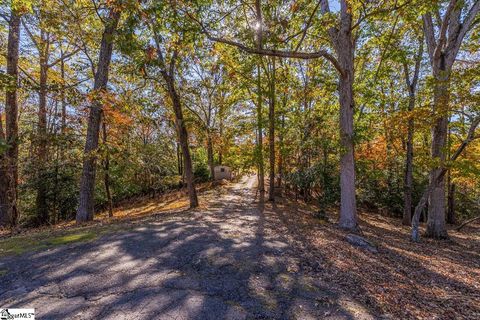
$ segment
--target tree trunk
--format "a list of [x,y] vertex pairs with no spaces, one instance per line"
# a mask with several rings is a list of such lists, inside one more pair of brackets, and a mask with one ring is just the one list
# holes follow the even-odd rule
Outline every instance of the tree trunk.
[[182,185],[184,182],[184,177],[183,162],[182,151],[180,145],[180,144],[177,140],[176,145],[177,159],[178,175],[181,176],[182,180]]
[[269,109],[269,164],[270,168],[269,173],[269,194],[268,201],[274,201],[275,179],[275,83],[276,79],[275,74],[275,57],[272,57],[272,71],[270,81],[270,86]]
[[[284,161],[283,156],[284,138],[285,118],[285,114],[282,114],[281,119],[281,129],[279,133],[279,143],[280,149],[278,161],[278,175],[277,186],[278,188],[282,188],[282,183],[284,172]],[[284,107],[286,104],[286,102],[284,102]]]
[[447,222],[447,223],[452,224],[457,224],[456,214],[455,209],[455,191],[456,185],[453,183],[449,183],[448,200]]
[[18,114],[17,95],[18,73],[19,42],[20,38],[20,16],[12,9],[9,24],[8,44],[7,53],[7,73],[11,78],[13,87],[6,90],[5,112],[6,128],[5,140],[9,146],[5,153],[4,161],[5,165],[5,173],[3,187],[3,195],[0,195],[0,218],[0,226],[16,226],[18,222],[17,195],[18,173]]
[[258,189],[261,193],[265,191],[264,184],[264,174],[263,151],[263,131],[262,102],[261,82],[260,69],[260,61],[257,65],[257,86],[258,94],[257,92],[258,97],[257,104],[257,153],[258,175]]
[[64,134],[65,136],[67,123],[66,122],[66,104],[65,89],[66,91],[65,84],[65,63],[63,59],[60,62],[61,77],[62,81],[62,86],[60,94],[61,94],[61,109],[62,107],[61,116],[61,132],[63,136]]
[[[8,184],[8,169],[7,160],[5,152],[0,152],[0,227],[6,226],[10,224],[8,217],[8,208],[7,204],[8,204],[7,198]],[[3,116],[0,111],[0,141],[5,141],[5,135],[3,127]]]
[[447,146],[449,107],[450,92],[449,91],[451,71],[463,41],[475,22],[477,14],[480,10],[480,1],[473,1],[469,9],[470,2],[459,2],[451,0],[445,10],[442,18],[440,13],[434,12],[440,23],[439,32],[436,32],[433,21],[432,12],[428,12],[423,15],[423,27],[431,64],[434,81],[434,98],[433,105],[434,125],[432,129],[432,141],[431,154],[436,166],[430,171],[430,181],[433,185],[429,200],[429,211],[426,232],[426,236],[439,239],[448,238],[445,220],[445,182],[444,175],[439,175],[444,169],[445,153]]
[[183,156],[184,166],[184,170],[188,191],[190,203],[190,208],[195,208],[199,205],[195,186],[192,161],[188,141],[188,133],[186,128],[180,99],[176,91],[173,74],[168,75],[165,71],[162,74],[167,85],[168,91],[173,107],[175,115],[175,122],[178,135]]
[[207,132],[207,155],[209,168],[210,170],[211,180],[213,180],[215,179],[214,170],[214,156],[213,145],[211,136],[210,132]]
[[[412,222],[411,237],[412,241],[417,242],[420,240],[419,231],[419,225],[420,215],[423,210],[427,204],[427,201],[438,184],[438,182],[443,180],[448,169],[444,167],[439,170],[437,177],[436,175],[433,180],[431,179],[427,188],[424,192],[419,202],[415,208],[413,217]],[[466,138],[451,157],[450,156],[450,161],[454,161],[461,155],[464,150],[473,139],[475,134],[476,129],[480,123],[480,116],[474,119],[471,124]]]
[[37,156],[37,176],[36,215],[38,224],[44,224],[48,223],[49,217],[47,202],[47,186],[45,182],[46,176],[47,154],[48,133],[47,126],[47,92],[48,70],[48,48],[49,44],[48,35],[46,36],[42,30],[41,32],[40,59],[40,70],[39,93],[38,125],[37,130],[38,143]]
[[408,65],[404,63],[404,71],[406,83],[409,95],[408,110],[409,114],[409,118],[407,126],[406,158],[405,162],[404,181],[404,203],[402,224],[407,225],[411,225],[413,204],[412,198],[413,186],[413,146],[414,124],[413,112],[415,105],[417,85],[420,72],[422,57],[423,56],[424,40],[422,36],[419,40],[419,50],[416,56],[413,76],[410,80]]
[[107,136],[107,130],[105,121],[104,120],[102,124],[103,138],[103,142],[104,148],[107,148],[106,153],[105,151],[104,166],[104,185],[107,198],[107,201],[109,217],[113,217],[113,202],[110,189],[110,180],[109,169],[110,161],[109,153],[107,146],[108,141]]
[[[341,203],[339,224],[341,228],[352,230],[357,228],[356,196],[355,193],[355,168],[354,151],[353,128],[354,102],[353,92],[354,70],[354,46],[351,35],[351,29],[346,27],[340,29],[338,33],[338,39],[334,41],[338,57],[339,62],[344,70],[344,74],[339,75],[339,82],[340,118],[340,137],[341,141],[340,174]],[[351,15],[349,14],[342,19],[349,19],[351,23]]]
[[220,113],[220,114],[219,133],[221,141],[220,148],[217,149],[219,150],[218,157],[218,164],[221,165],[223,164],[223,152],[224,144],[223,129],[224,125],[223,120],[223,112]]
[[[448,238],[445,220],[445,180],[443,175],[440,179],[435,179],[443,169],[446,155],[445,150],[447,145],[448,123],[449,87],[449,77],[450,71],[445,69],[445,62],[441,61],[437,64],[440,65],[440,69],[435,76],[433,111],[436,117],[434,126],[432,130],[432,137],[431,156],[439,165],[430,171],[430,181],[436,182],[429,198],[429,208],[426,233],[425,236],[437,239],[443,239]],[[444,59],[443,54],[441,54],[440,59]]]
[[96,152],[98,147],[99,137],[99,132],[102,115],[102,100],[101,95],[107,88],[109,67],[111,59],[113,47],[113,43],[112,39],[120,17],[120,10],[117,8],[111,8],[108,19],[106,23],[102,38],[97,71],[95,77],[94,90],[94,94],[97,95],[94,99],[91,106],[88,122],[86,143],[85,145],[83,167],[80,186],[79,206],[77,212],[76,219],[77,223],[93,220],[94,214],[94,192],[96,169]]
[[[405,165],[404,188],[404,207],[402,223],[404,225],[411,225],[412,207],[413,176],[413,137],[414,123],[413,116],[410,114],[410,117],[408,121],[407,130],[406,156]],[[409,100],[408,111],[411,113],[413,111],[415,102],[415,97],[414,93],[410,92],[409,96]]]

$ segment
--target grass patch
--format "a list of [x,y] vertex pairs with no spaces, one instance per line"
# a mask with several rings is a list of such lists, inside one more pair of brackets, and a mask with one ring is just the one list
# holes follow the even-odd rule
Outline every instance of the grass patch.
[[73,230],[75,231],[60,235],[56,233],[43,232],[32,235],[26,235],[14,236],[6,239],[0,240],[0,256],[17,255],[30,251],[34,251],[77,242],[83,242],[92,240],[98,237],[103,232],[96,232],[93,230]]
[[86,232],[84,233],[70,234],[54,238],[48,241],[49,244],[53,245],[57,245],[70,244],[68,243],[87,241],[96,238],[96,234],[92,232]]
[[0,269],[0,277],[1,277],[7,274],[8,272],[8,270],[6,269]]

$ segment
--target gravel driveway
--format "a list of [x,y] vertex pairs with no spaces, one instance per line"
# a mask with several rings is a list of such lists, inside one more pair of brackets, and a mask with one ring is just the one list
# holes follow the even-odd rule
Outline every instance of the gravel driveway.
[[204,206],[209,208],[175,214],[136,224],[130,229],[107,234],[91,242],[66,245],[47,251],[34,252],[0,259],[0,268],[8,271],[0,278],[0,307],[35,308],[37,319],[368,319],[373,318],[367,310],[305,270],[305,263],[314,266],[320,262],[302,260],[276,216],[265,213],[263,203],[255,192],[255,177],[251,176],[226,188]]

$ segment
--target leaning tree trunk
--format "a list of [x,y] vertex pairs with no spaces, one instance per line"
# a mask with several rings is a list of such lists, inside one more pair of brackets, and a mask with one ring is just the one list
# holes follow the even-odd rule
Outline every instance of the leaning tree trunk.
[[276,79],[275,74],[275,57],[272,57],[272,72],[270,82],[270,88],[269,111],[269,164],[270,168],[269,175],[269,194],[268,201],[274,201],[275,179],[275,83]]
[[[424,236],[439,239],[443,239],[448,238],[445,216],[445,180],[443,175],[440,179],[435,179],[443,169],[446,156],[447,139],[448,131],[448,115],[449,93],[449,70],[445,70],[445,62],[439,62],[440,68],[435,77],[434,94],[434,101],[433,110],[436,117],[434,126],[432,130],[432,140],[431,153],[432,157],[439,165],[430,171],[430,181],[435,183],[429,198],[429,208],[426,232]],[[439,59],[444,59],[443,54]]]
[[85,221],[93,220],[94,214],[94,190],[96,170],[96,152],[98,147],[100,126],[102,115],[102,100],[101,95],[107,88],[109,67],[111,59],[113,47],[113,43],[112,39],[120,18],[120,10],[116,8],[110,9],[109,17],[106,23],[102,38],[97,71],[95,76],[94,91],[95,96],[91,106],[88,122],[86,143],[85,145],[83,167],[80,186],[79,206],[77,212],[76,219],[77,223]]
[[199,206],[195,185],[193,171],[193,167],[188,140],[188,134],[183,116],[183,113],[180,99],[178,95],[175,87],[173,75],[169,75],[165,72],[162,73],[168,88],[168,93],[171,99],[175,115],[175,124],[183,156],[184,168],[184,172],[187,184],[190,204],[190,208],[195,208]]
[[5,139],[9,147],[5,153],[4,164],[5,176],[3,177],[4,181],[2,184],[3,194],[0,199],[0,226],[16,226],[18,221],[17,196],[18,172],[18,114],[17,95],[18,73],[19,44],[20,38],[20,15],[12,9],[9,24],[8,44],[7,53],[7,73],[11,79],[12,87],[6,89],[5,112],[6,128]]

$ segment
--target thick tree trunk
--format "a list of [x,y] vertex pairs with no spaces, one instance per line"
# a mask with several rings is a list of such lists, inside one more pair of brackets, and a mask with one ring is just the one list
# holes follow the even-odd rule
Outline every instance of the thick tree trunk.
[[426,236],[439,239],[448,238],[445,220],[445,182],[444,175],[439,175],[444,169],[445,153],[447,145],[449,106],[449,89],[451,72],[462,43],[475,21],[480,8],[480,1],[467,2],[459,2],[451,0],[443,12],[443,18],[439,12],[434,12],[440,23],[439,32],[436,32],[431,11],[423,15],[423,27],[434,78],[434,99],[433,103],[434,125],[432,129],[432,140],[431,155],[437,166],[430,171],[430,182],[433,183],[431,193],[429,197],[429,211],[426,232]]
[[[340,162],[340,177],[341,199],[340,218],[339,223],[340,227],[347,229],[357,229],[357,223],[356,201],[355,188],[355,167],[354,152],[353,129],[353,92],[352,83],[353,79],[348,76],[340,78],[339,84],[340,100],[340,126],[341,146],[342,148]],[[353,69],[351,75],[353,77]]]
[[264,174],[263,151],[263,126],[262,103],[261,81],[260,70],[260,61],[257,67],[257,86],[258,94],[257,92],[258,97],[257,104],[257,153],[258,175],[258,189],[261,193],[265,191],[264,182]]
[[40,70],[39,93],[38,125],[37,130],[38,143],[37,156],[37,184],[36,207],[37,224],[46,224],[49,220],[47,201],[47,185],[43,182],[45,181],[47,158],[48,151],[47,150],[48,137],[47,122],[47,92],[48,70],[48,40],[44,41],[44,36],[42,30],[42,41],[40,49]]
[[[423,210],[427,204],[428,200],[432,193],[435,189],[438,184],[438,182],[443,180],[447,172],[447,168],[443,167],[439,171],[437,176],[432,180],[431,179],[427,188],[424,192],[419,202],[415,208],[414,213],[412,220],[411,239],[415,242],[420,241],[419,228],[420,215]],[[451,157],[450,156],[450,161],[454,161],[461,155],[464,150],[473,139],[475,134],[476,129],[480,123],[480,116],[474,119],[471,124],[466,138]]]
[[77,223],[93,220],[94,214],[94,192],[96,169],[96,152],[98,147],[99,137],[99,132],[102,114],[102,91],[105,91],[108,81],[108,75],[113,47],[113,43],[112,39],[116,29],[120,16],[120,10],[117,8],[111,8],[102,38],[97,71],[95,76],[94,91],[95,96],[91,106],[88,122],[86,143],[85,145],[83,167],[80,186],[79,206],[77,212],[76,219]]
[[272,57],[272,69],[270,81],[270,86],[269,109],[269,167],[269,194],[268,201],[274,201],[275,179],[275,83],[276,79],[275,74],[275,57]]
[[17,97],[18,71],[19,44],[20,36],[20,16],[12,9],[9,24],[8,44],[7,53],[7,73],[11,78],[13,87],[6,90],[5,111],[6,126],[5,139],[9,147],[6,151],[4,161],[5,166],[4,168],[5,174],[3,178],[3,193],[0,197],[0,220],[0,226],[16,226],[18,222],[17,195],[18,173],[18,112]]
[[209,168],[210,170],[211,180],[213,180],[215,179],[214,172],[214,156],[213,145],[211,136],[210,132],[207,132],[207,155]]
[[356,193],[355,195],[355,172],[353,120],[354,110],[353,82],[354,80],[354,46],[351,33],[351,29],[347,26],[351,25],[351,15],[346,13],[342,20],[350,20],[350,23],[344,22],[344,27],[338,31],[338,38],[335,40],[338,59],[343,69],[344,73],[339,75],[339,84],[338,88],[339,92],[340,108],[340,133],[341,145],[340,168],[340,178],[341,200],[339,224],[341,228],[352,230],[357,229]]
[[[441,179],[435,179],[443,169],[446,156],[447,139],[448,131],[448,115],[449,93],[449,76],[450,72],[445,69],[445,62],[439,62],[440,68],[435,77],[433,111],[436,117],[434,126],[432,130],[432,137],[431,156],[439,165],[430,172],[430,181],[436,182],[429,198],[429,208],[426,233],[425,236],[437,239],[443,239],[448,238],[445,215],[445,180],[443,175]],[[440,59],[444,59],[442,54]]]
[[193,171],[193,167],[188,140],[188,133],[186,128],[180,99],[176,91],[173,75],[169,75],[164,72],[162,74],[167,85],[168,91],[173,107],[175,115],[175,120],[176,128],[183,156],[184,170],[189,196],[190,208],[195,208],[199,206],[195,185]]

